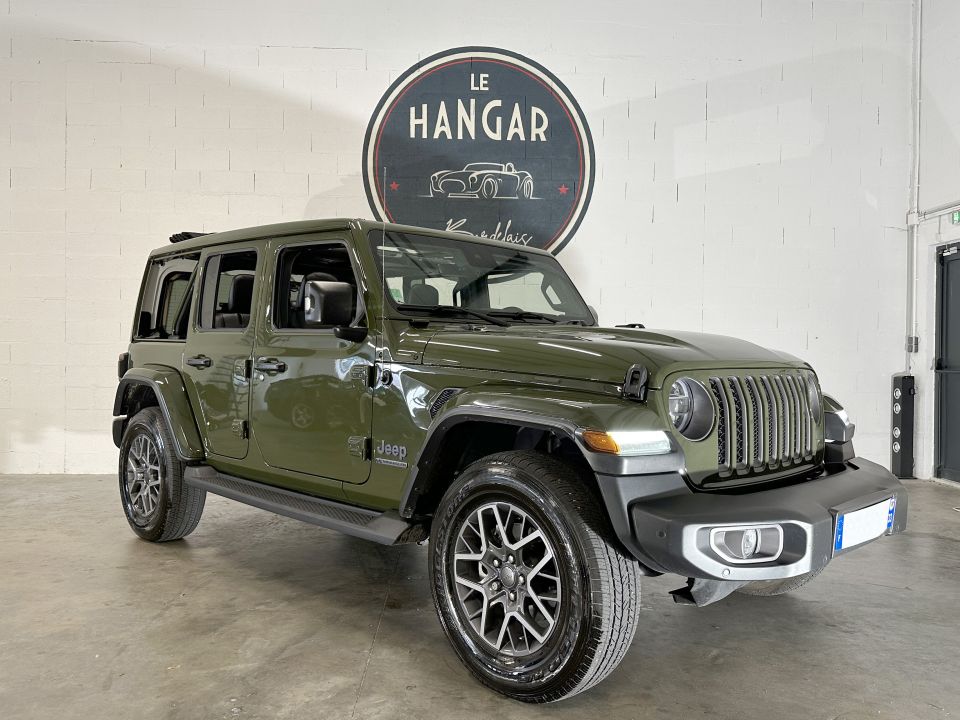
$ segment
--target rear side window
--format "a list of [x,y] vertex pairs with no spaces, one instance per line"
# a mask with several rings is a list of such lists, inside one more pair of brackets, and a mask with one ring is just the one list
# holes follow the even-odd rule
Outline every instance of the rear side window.
[[187,291],[189,287],[192,274],[176,272],[168,275],[164,280],[160,294],[160,317],[162,327],[172,332],[175,331],[177,317],[187,296]]
[[134,337],[139,339],[184,340],[186,336],[194,280],[199,255],[187,255],[153,261],[148,268],[145,278],[142,294],[142,302],[137,319]]
[[200,315],[199,324],[202,329],[231,330],[242,330],[249,326],[252,309],[257,258],[256,251],[246,250],[209,256],[206,262],[200,305]]

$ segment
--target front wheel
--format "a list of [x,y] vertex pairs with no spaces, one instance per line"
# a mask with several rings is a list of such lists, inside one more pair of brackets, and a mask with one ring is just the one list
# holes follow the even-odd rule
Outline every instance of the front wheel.
[[572,696],[597,684],[616,668],[629,648],[638,624],[640,605],[640,573],[637,563],[623,553],[614,540],[598,501],[572,467],[536,452],[516,451],[488,456],[468,467],[445,494],[436,513],[430,547],[431,587],[440,621],[459,658],[479,680],[500,693],[525,702],[549,702]]

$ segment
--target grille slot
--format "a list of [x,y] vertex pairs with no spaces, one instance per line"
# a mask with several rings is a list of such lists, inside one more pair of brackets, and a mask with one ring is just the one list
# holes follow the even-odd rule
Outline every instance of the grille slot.
[[717,456],[720,481],[736,475],[774,471],[811,461],[815,455],[815,423],[819,421],[814,417],[809,402],[809,388],[806,378],[799,372],[790,371],[765,375],[741,375],[709,378],[709,384],[717,405]]
[[752,436],[753,444],[753,462],[751,463],[754,468],[762,468],[766,460],[765,450],[766,446],[763,441],[763,428],[766,427],[764,408],[759,401],[760,393],[754,377],[748,375],[744,380],[751,407],[751,423],[753,430]]
[[717,402],[718,424],[718,464],[721,474],[729,472],[730,464],[728,449],[728,440],[729,434],[727,400],[722,381],[718,378],[709,378],[711,389]]
[[745,411],[743,394],[739,379],[731,376],[727,381],[733,400],[733,413],[732,424],[735,429],[736,438],[735,443],[736,453],[735,458],[737,470],[745,469],[748,463],[747,455],[748,451],[747,442],[747,415]]

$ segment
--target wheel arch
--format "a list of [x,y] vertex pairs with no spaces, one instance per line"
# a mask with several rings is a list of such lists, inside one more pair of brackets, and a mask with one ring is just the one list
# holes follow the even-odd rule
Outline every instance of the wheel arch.
[[537,449],[562,458],[577,467],[599,495],[596,476],[577,436],[577,425],[562,418],[517,411],[471,406],[452,409],[446,413],[433,425],[404,486],[399,509],[401,516],[408,518],[432,513],[446,489],[460,470],[481,457],[505,450],[522,449]]
[[114,419],[113,430],[114,443],[119,447],[128,420],[143,408],[155,406],[160,408],[173,438],[176,453],[184,461],[204,460],[205,455],[201,438],[182,378],[176,369],[165,366],[145,366],[128,370],[120,381],[116,392],[113,410]]

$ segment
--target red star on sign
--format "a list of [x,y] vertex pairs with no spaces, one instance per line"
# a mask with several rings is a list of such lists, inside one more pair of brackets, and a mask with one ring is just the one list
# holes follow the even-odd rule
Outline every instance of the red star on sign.
[[564,184],[562,184],[558,189],[561,195],[566,195],[569,190],[569,188]]
[[392,191],[394,191],[398,190],[399,186],[399,185],[396,181],[392,181],[389,186]]

